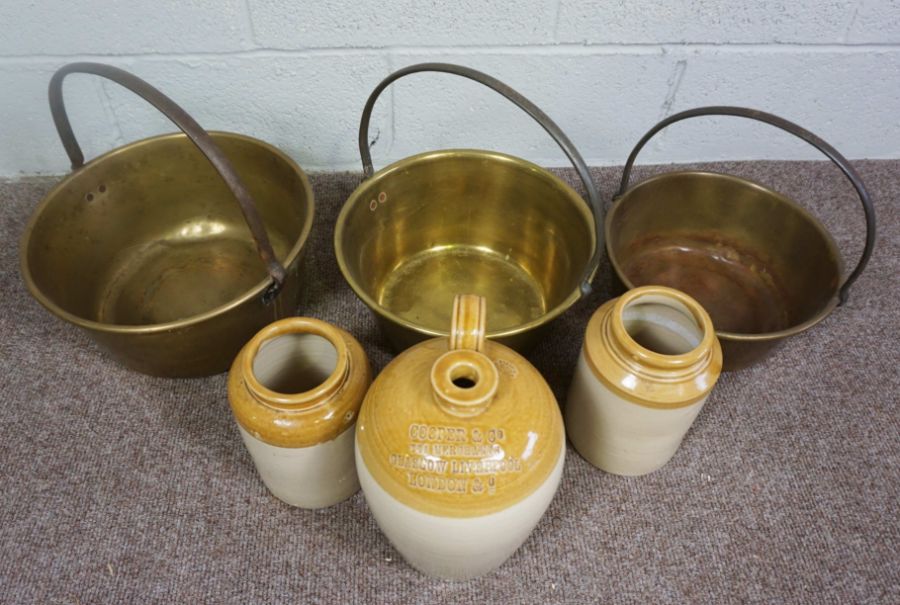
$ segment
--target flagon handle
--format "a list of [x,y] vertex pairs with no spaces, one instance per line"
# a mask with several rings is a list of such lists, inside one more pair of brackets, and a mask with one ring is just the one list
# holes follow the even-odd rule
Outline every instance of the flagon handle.
[[449,346],[450,350],[471,350],[483,352],[486,338],[486,298],[471,294],[457,294],[454,299],[452,314]]
[[659,122],[642,137],[631,152],[624,167],[619,189],[613,200],[617,199],[625,193],[629,182],[632,169],[637,156],[649,140],[664,128],[674,123],[694,117],[717,115],[741,117],[767,123],[800,138],[828,157],[843,172],[854,188],[864,209],[866,224],[866,239],[863,253],[855,268],[845,280],[839,291],[839,304],[845,303],[851,286],[863,271],[868,262],[872,252],[876,236],[876,223],[874,209],[871,198],[860,177],[848,160],[833,147],[818,136],[800,126],[778,116],[754,109],[730,106],[708,106],[683,111],[672,115]]
[[436,359],[431,368],[430,379],[434,401],[446,412],[457,417],[473,417],[485,411],[497,393],[499,382],[499,373],[493,361],[485,353],[486,298],[470,294],[457,294],[453,301],[452,320],[448,351]]
[[365,177],[371,177],[374,173],[371,155],[368,143],[368,133],[371,114],[379,95],[392,83],[402,77],[418,72],[438,72],[451,74],[463,77],[487,86],[505,97],[527,113],[550,135],[563,151],[575,168],[587,192],[590,207],[594,220],[595,239],[596,245],[592,256],[582,277],[581,290],[583,295],[589,293],[591,288],[590,284],[596,272],[604,246],[602,223],[602,208],[599,196],[586,164],[572,142],[551,118],[525,97],[498,79],[476,70],[459,65],[443,63],[422,63],[405,67],[391,74],[379,83],[370,95],[364,107],[360,122],[358,143]]
[[238,202],[256,245],[257,251],[273,281],[263,294],[263,302],[267,304],[276,298],[286,278],[286,270],[276,257],[252,197],[227,158],[205,130],[177,104],[154,87],[127,71],[108,65],[89,62],[78,62],[63,66],[51,78],[48,94],[52,116],[62,143],[70,159],[74,171],[84,166],[84,155],[76,139],[65,108],[62,89],[63,80],[71,73],[82,73],[96,75],[117,83],[147,101],[174,123],[206,157],[224,181]]

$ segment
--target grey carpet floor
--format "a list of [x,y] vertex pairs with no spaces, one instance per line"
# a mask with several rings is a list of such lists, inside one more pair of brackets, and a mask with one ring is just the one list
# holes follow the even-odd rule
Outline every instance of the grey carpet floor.
[[[328,510],[308,511],[290,508],[266,493],[242,444],[226,401],[225,376],[182,380],[147,377],[118,367],[80,331],[52,317],[28,296],[19,276],[17,243],[31,211],[56,179],[32,179],[0,183],[0,397],[0,602],[9,603],[572,603],[900,603],[900,424],[897,411],[900,395],[900,161],[856,162],[876,201],[880,237],[870,265],[845,304],[820,325],[792,339],[762,365],[724,376],[673,460],[660,471],[641,478],[621,478],[596,471],[569,446],[561,489],[533,535],[504,566],[484,578],[463,582],[435,581],[409,568],[376,527],[361,493]],[[341,278],[332,253],[333,224],[340,206],[360,180],[355,174],[326,174],[313,177],[318,212],[307,259],[309,292],[301,312],[345,327],[362,341],[377,370],[391,358],[372,317]],[[765,183],[806,204],[832,232],[850,266],[862,250],[862,212],[839,172],[827,163],[750,162],[712,166]],[[587,318],[610,294],[609,265],[603,264],[593,294],[570,310],[530,358],[563,401]],[[610,199],[619,169],[595,170],[605,199]]]

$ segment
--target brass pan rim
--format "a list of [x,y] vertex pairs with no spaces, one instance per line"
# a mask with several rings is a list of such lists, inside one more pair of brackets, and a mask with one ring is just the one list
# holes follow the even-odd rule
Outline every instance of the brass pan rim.
[[[502,152],[472,148],[452,148],[423,152],[401,159],[382,168],[359,183],[343,205],[336,222],[334,238],[334,251],[341,273],[354,292],[367,306],[384,319],[409,330],[433,337],[445,337],[451,334],[449,330],[436,330],[413,323],[391,312],[376,301],[351,278],[341,244],[348,214],[362,198],[362,186],[369,182],[375,182],[420,162],[453,159],[485,159],[509,163],[553,184],[576,205],[583,217],[591,235],[591,254],[597,245],[597,235],[594,231],[594,218],[587,201],[567,183],[547,169],[525,159]],[[496,339],[524,333],[548,323],[566,311],[584,295],[578,284],[562,302],[532,321],[502,330],[485,333],[487,338]]]
[[[250,289],[233,300],[200,314],[169,322],[143,325],[111,324],[99,322],[81,317],[63,309],[47,297],[36,285],[27,262],[27,251],[32,230],[49,204],[58,203],[58,197],[71,178],[113,157],[131,152],[137,148],[151,146],[160,142],[175,139],[188,139],[184,132],[173,132],[144,138],[113,149],[94,158],[76,170],[64,176],[43,198],[33,211],[20,240],[19,253],[21,274],[28,290],[37,301],[55,316],[78,326],[100,332],[120,334],[146,334],[180,330],[206,321],[214,317],[222,315],[256,297],[260,297],[272,281],[266,276]],[[291,266],[297,259],[311,231],[315,208],[313,191],[306,174],[292,158],[269,143],[247,135],[225,131],[209,130],[211,137],[235,139],[258,146],[284,161],[301,180],[310,208],[296,242],[282,262],[287,267]]]
[[[808,210],[790,198],[750,179],[713,171],[693,170],[682,170],[666,172],[649,177],[628,188],[607,210],[604,227],[607,257],[615,273],[629,290],[636,287],[622,270],[611,248],[611,239],[612,223],[621,204],[631,193],[645,186],[675,177],[688,177],[720,179],[756,189],[788,206],[808,220],[822,237],[837,265],[838,273],[841,277],[841,283],[846,279],[844,262],[837,245],[830,233],[821,221]],[[716,330],[717,337],[727,340],[747,342],[759,342],[779,339],[798,334],[818,324],[828,316],[838,304],[840,287],[838,287],[828,302],[812,317],[798,324],[782,330],[763,333],[741,333]]]

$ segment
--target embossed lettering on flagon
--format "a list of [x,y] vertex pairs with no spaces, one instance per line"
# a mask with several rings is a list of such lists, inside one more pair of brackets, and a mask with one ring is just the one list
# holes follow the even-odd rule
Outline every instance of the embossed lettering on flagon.
[[413,423],[408,426],[408,452],[393,452],[389,457],[389,462],[392,467],[405,473],[408,487],[422,491],[457,494],[490,495],[496,493],[498,486],[498,476],[523,473],[524,466],[520,458],[508,455],[503,446],[507,438],[504,429],[495,427],[467,427]]

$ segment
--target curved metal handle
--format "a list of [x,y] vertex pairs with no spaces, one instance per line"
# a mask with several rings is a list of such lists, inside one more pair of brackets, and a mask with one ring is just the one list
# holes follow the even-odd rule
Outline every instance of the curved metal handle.
[[405,67],[393,73],[379,83],[370,95],[365,105],[360,122],[358,142],[365,178],[371,177],[374,173],[368,142],[368,132],[371,113],[381,92],[396,80],[407,75],[420,72],[439,72],[452,74],[467,78],[489,87],[508,99],[532,117],[550,135],[563,151],[575,168],[587,191],[590,207],[594,220],[596,247],[582,278],[581,291],[584,296],[591,291],[590,283],[595,275],[604,248],[600,198],[585,162],[571,141],[553,121],[550,117],[530,101],[509,86],[491,76],[470,68],[453,64],[439,63],[422,63]]
[[51,111],[55,125],[63,145],[70,159],[74,171],[84,166],[84,156],[76,139],[65,109],[62,91],[63,80],[69,73],[85,73],[104,77],[126,88],[151,104],[173,122],[193,143],[202,152],[222,178],[238,202],[256,245],[258,253],[273,281],[263,294],[263,302],[268,304],[279,294],[286,277],[285,268],[277,259],[252,198],[228,159],[206,131],[184,110],[160,91],[131,73],[109,65],[89,62],[80,62],[66,65],[59,69],[51,79],[48,92]]
[[845,175],[856,191],[864,209],[866,224],[866,240],[864,250],[856,267],[846,279],[839,292],[839,304],[845,304],[851,286],[863,271],[870,258],[874,245],[876,234],[876,226],[874,209],[871,198],[858,174],[846,158],[829,144],[814,134],[800,126],[778,116],[757,110],[742,107],[724,106],[711,106],[691,109],[671,115],[649,130],[640,140],[630,154],[624,167],[620,187],[613,199],[618,199],[626,190],[635,159],[647,142],[658,132],[669,125],[689,118],[712,115],[718,115],[742,117],[770,124],[799,138],[814,147],[828,157]]

